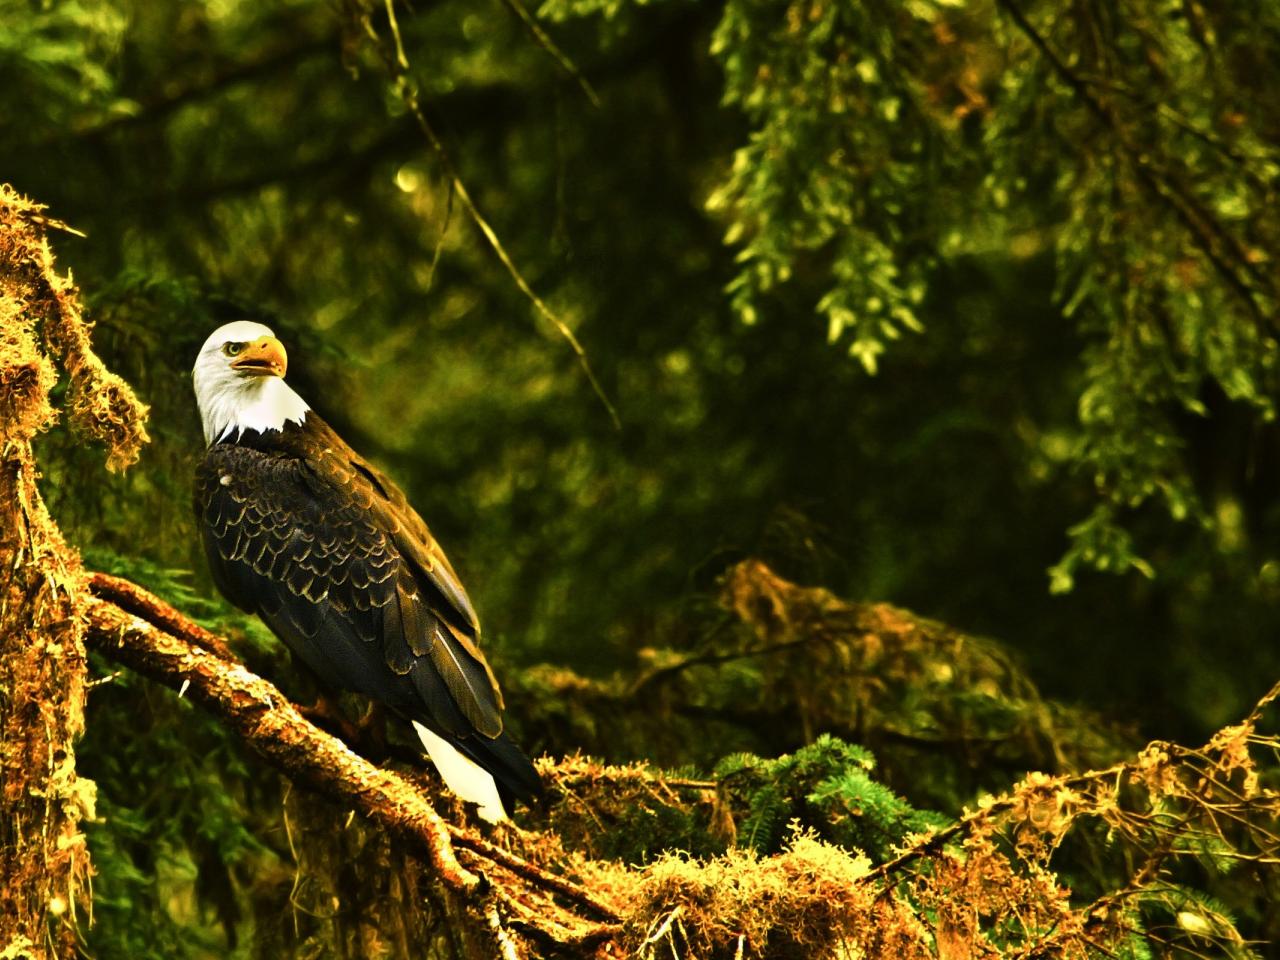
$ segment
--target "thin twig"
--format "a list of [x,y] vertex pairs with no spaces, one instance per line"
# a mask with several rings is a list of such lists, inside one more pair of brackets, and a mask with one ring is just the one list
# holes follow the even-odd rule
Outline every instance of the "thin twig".
[[575,80],[592,105],[597,108],[602,105],[593,87],[572,61],[554,42],[520,0],[502,0],[505,4],[521,21],[537,43],[565,72]]
[[497,864],[526,879],[531,880],[544,888],[558,893],[590,910],[603,919],[614,923],[622,921],[621,915],[614,909],[598,900],[584,888],[568,880],[545,871],[531,863],[485,840],[469,830],[451,824],[449,828],[452,840],[457,847],[469,850]]
[[616,410],[595,374],[584,348],[573,331],[545,302],[532,288],[502,243],[494,229],[480,211],[457,171],[444,144],[427,118],[421,106],[404,53],[397,22],[391,17],[389,24],[394,40],[394,53],[376,30],[368,13],[361,12],[361,23],[374,45],[394,83],[397,92],[435,154],[456,195],[473,222],[481,232],[517,287],[545,320],[552,324],[570,346],[593,391],[605,408],[615,428],[621,430],[621,422]]
[[40,214],[32,212],[24,215],[25,219],[45,230],[55,230],[67,233],[80,238],[87,238],[88,234],[71,226],[63,221]]
[[433,285],[437,268],[442,252],[446,236],[452,220],[455,191],[451,181],[448,186],[446,198],[446,207],[440,230],[433,248],[432,258],[429,267],[426,282],[424,286],[424,291],[429,291]]
[[389,23],[394,40],[396,53],[396,63],[399,68],[406,71],[410,68],[405,53],[394,7],[395,0],[384,0]]

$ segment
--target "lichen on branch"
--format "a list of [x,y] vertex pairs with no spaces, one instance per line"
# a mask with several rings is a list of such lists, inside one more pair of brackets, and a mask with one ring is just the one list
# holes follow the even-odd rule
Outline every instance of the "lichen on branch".
[[[862,853],[796,825],[779,852],[769,856],[732,842],[703,857],[671,852],[636,865],[602,853],[601,835],[629,826],[614,817],[620,792],[658,816],[663,806],[688,810],[680,791],[692,791],[707,822],[717,816],[725,783],[663,777],[638,765],[613,769],[581,757],[540,761],[554,810],[533,812],[524,828],[491,840],[478,835],[456,803],[419,775],[380,771],[310,724],[270,684],[209,650],[220,649],[179,613],[135,586],[94,578],[96,589],[113,598],[129,596],[132,614],[101,598],[90,606],[92,644],[108,656],[181,692],[208,709],[289,776],[352,809],[420,853],[436,882],[457,897],[450,916],[465,941],[489,945],[495,955],[523,957],[582,956],[794,958],[979,956],[1139,956],[1150,950],[1192,954],[1208,943],[1229,952],[1245,942],[1233,923],[1191,879],[1206,860],[1225,873],[1234,866],[1270,872],[1280,860],[1280,839],[1272,830],[1280,796],[1273,788],[1280,737],[1262,731],[1280,686],[1270,692],[1241,723],[1225,728],[1198,749],[1157,741],[1128,760],[1085,773],[1034,774],[949,823],[900,837],[891,849]],[[1094,844],[1098,862],[1108,858],[1111,886],[1079,891],[1053,856],[1065,843]],[[834,820],[865,820],[876,798],[856,783],[849,797],[807,797]]]
[[[77,290],[69,274],[64,277],[57,272],[51,250],[41,226],[51,222],[43,214],[44,207],[21,196],[9,184],[0,184],[0,262],[3,266],[0,294],[3,328],[14,332],[4,337],[5,347],[26,354],[26,367],[42,371],[37,378],[41,395],[47,395],[50,386],[48,360],[22,343],[22,328],[40,334],[48,356],[58,361],[70,379],[69,408],[71,425],[89,438],[106,446],[108,469],[123,469],[136,461],[143,445],[149,440],[146,428],[147,408],[122,378],[108,370],[92,349],[90,339],[91,325],[84,317]],[[52,411],[46,412],[40,426],[48,422]],[[5,383],[3,390],[14,389]]]
[[92,871],[82,824],[95,818],[96,784],[77,775],[75,744],[83,732],[87,667],[83,638],[83,576],[78,553],[67,545],[40,496],[32,440],[57,417],[49,398],[58,378],[55,360],[60,360],[70,379],[71,420],[78,430],[108,445],[108,465],[118,469],[134,461],[146,439],[145,410],[122,380],[108,371],[93,353],[74,284],[58,274],[43,229],[55,223],[42,215],[43,208],[0,184],[0,957],[72,956],[81,938],[77,927],[90,908],[89,881]]

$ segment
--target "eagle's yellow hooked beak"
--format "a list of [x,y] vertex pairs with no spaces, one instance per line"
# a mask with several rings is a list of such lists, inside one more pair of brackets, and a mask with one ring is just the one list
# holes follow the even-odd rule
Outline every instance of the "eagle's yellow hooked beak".
[[231,362],[232,369],[254,375],[284,377],[287,367],[287,353],[283,344],[274,336],[264,336],[256,340],[244,343]]

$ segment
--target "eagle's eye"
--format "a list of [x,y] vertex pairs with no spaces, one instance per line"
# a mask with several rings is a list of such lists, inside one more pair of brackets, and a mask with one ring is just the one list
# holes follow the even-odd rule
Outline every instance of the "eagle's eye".
[[222,350],[225,355],[233,357],[240,353],[243,349],[245,345],[243,342],[229,342],[224,344]]

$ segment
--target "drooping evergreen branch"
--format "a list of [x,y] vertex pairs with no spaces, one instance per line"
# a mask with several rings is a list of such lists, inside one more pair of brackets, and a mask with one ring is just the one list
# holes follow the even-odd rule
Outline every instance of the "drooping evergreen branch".
[[[998,0],[997,4],[1010,18],[1016,27],[1032,44],[1059,78],[1114,137],[1128,159],[1139,181],[1157,202],[1169,208],[1188,233],[1192,241],[1226,283],[1232,288],[1261,327],[1275,323],[1258,302],[1250,277],[1268,294],[1272,293],[1267,276],[1255,265],[1238,240],[1186,189],[1158,170],[1146,151],[1133,142],[1112,110],[1051,46],[1047,38],[1038,31],[1016,0]],[[1231,265],[1231,259],[1243,269],[1244,276]]]

